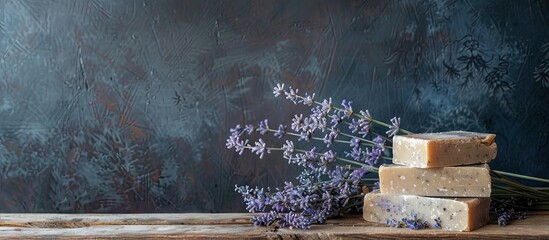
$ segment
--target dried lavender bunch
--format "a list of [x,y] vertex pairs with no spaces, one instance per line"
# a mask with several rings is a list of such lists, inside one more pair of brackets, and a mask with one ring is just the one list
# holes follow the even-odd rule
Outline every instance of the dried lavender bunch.
[[[273,92],[276,97],[283,95],[295,104],[303,104],[311,107],[311,113],[307,116],[300,114],[293,117],[289,125],[279,124],[276,128],[271,128],[267,119],[256,124],[237,125],[230,130],[231,134],[226,144],[227,148],[233,149],[240,154],[248,150],[262,158],[266,155],[279,150],[288,162],[302,167],[302,171],[297,178],[297,183],[285,182],[284,188],[251,188],[247,186],[236,186],[236,191],[242,195],[248,211],[264,213],[251,219],[255,225],[267,226],[275,224],[280,227],[301,228],[309,228],[312,223],[324,223],[327,218],[345,213],[353,209],[358,210],[362,206],[363,187],[367,183],[362,177],[369,172],[378,170],[375,166],[381,158],[391,159],[384,154],[387,138],[371,132],[373,125],[381,123],[372,118],[368,110],[354,112],[351,101],[343,100],[340,107],[335,107],[331,98],[318,101],[314,100],[315,94],[306,93],[302,96],[298,94],[299,90],[291,87],[285,89],[283,84],[277,84]],[[270,133],[279,138],[290,138],[281,146],[270,146],[260,137],[255,141],[250,140],[251,134],[265,135]],[[389,138],[400,131],[400,118],[393,118],[392,125],[380,124],[388,129],[387,133]],[[297,145],[304,145],[314,140],[326,147],[324,151],[318,151],[316,147],[306,149]],[[337,148],[333,144],[340,144]],[[356,132],[359,136],[352,135]]]
[[526,202],[526,205],[531,206],[534,204],[535,199],[525,198],[519,199],[512,197],[511,198],[493,201],[491,202],[490,207],[491,211],[497,216],[497,221],[499,226],[504,226],[508,225],[510,221],[517,220],[522,220],[526,219],[526,213],[522,212],[514,211],[516,210],[512,207],[517,205],[517,203]]
[[[280,124],[276,128],[271,128],[267,119],[256,124],[237,125],[229,130],[231,134],[226,143],[227,149],[234,149],[240,156],[245,151],[250,151],[261,158],[273,152],[282,152],[283,157],[291,164],[296,164],[303,169],[297,178],[297,183],[285,182],[284,187],[275,189],[244,186],[236,186],[236,191],[242,195],[248,211],[261,214],[252,219],[255,225],[262,226],[278,225],[279,227],[300,228],[308,228],[314,223],[323,223],[330,217],[340,215],[351,210],[360,210],[363,201],[362,197],[366,191],[362,191],[372,179],[364,178],[367,173],[377,171],[376,165],[380,159],[391,160],[384,150],[391,147],[391,137],[398,133],[411,134],[411,132],[400,127],[400,118],[395,117],[390,120],[390,124],[373,119],[368,110],[353,111],[352,102],[344,99],[339,107],[335,106],[330,98],[317,101],[314,94],[299,95],[299,90],[291,87],[286,89],[283,84],[278,84],[273,90],[275,97],[283,96],[295,104],[302,104],[311,107],[311,113],[307,116],[296,114],[288,125]],[[549,183],[549,179],[544,179],[491,170],[495,187],[506,190],[505,194],[521,192],[527,193],[531,198],[543,203],[538,209],[548,209],[549,192],[546,188],[537,189],[522,185],[506,177],[508,176]],[[425,228],[425,223],[415,218],[387,221],[394,226],[402,226],[414,229]],[[260,137],[253,141],[250,137],[255,134],[262,135],[271,134],[280,139],[289,139],[281,146],[271,146]],[[302,146],[313,141],[326,146],[322,152],[315,147]],[[503,215],[502,222],[507,222],[514,219],[514,214],[507,211]],[[375,126],[387,129],[384,136],[373,130]],[[379,182],[368,185],[372,188],[379,188]],[[435,220],[435,228],[440,227],[440,219]]]

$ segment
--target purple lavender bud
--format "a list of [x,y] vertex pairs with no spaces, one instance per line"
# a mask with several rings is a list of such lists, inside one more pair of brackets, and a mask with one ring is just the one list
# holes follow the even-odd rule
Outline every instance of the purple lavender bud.
[[433,227],[438,229],[442,228],[441,221],[440,217],[438,217],[434,219],[434,223],[435,222],[433,226]]
[[345,118],[349,118],[353,113],[352,106],[351,107],[352,101],[348,101],[344,99],[343,99],[341,104],[344,108],[344,109],[343,113]]
[[361,169],[357,169],[352,172],[351,176],[353,180],[360,180],[363,176],[364,174],[368,172],[368,170],[364,168],[359,168]]
[[258,127],[256,131],[257,131],[262,135],[266,134],[267,133],[269,129],[268,124],[268,119],[266,119],[262,121],[261,120]]
[[231,136],[235,136],[240,137],[242,135],[243,131],[242,125],[238,124],[234,127],[236,128],[231,128],[230,130]]
[[295,228],[302,229],[306,229],[310,228],[311,224],[312,224],[310,220],[307,218],[298,213],[291,211],[283,216],[279,221],[279,226],[282,227],[289,227],[290,229]]
[[308,117],[307,117],[303,119],[303,123],[302,124],[301,130],[305,132],[306,131],[312,131],[310,132],[314,131],[314,125],[310,118]]
[[330,116],[331,120],[331,124],[332,128],[336,128],[338,124],[342,122],[343,121],[342,114],[341,112],[337,111],[335,111],[333,115]]
[[395,228],[397,228],[401,227],[400,224],[400,222],[396,219],[387,219],[387,226]]
[[301,141],[299,140],[304,140],[308,142],[312,137],[312,132],[308,131],[305,131],[300,133],[300,138],[297,140]]
[[274,87],[273,92],[274,96],[277,97],[283,93],[284,93],[284,84],[277,83],[277,86]]
[[360,146],[361,140],[359,138],[355,137],[353,137],[350,141],[350,147],[355,148],[359,148]]
[[247,185],[245,186],[240,186],[242,187],[235,186],[235,190],[240,194],[243,196],[245,204],[246,204],[246,208],[249,212],[253,212],[264,211],[266,206],[267,197],[265,193],[263,188],[258,188],[250,189]]
[[273,224],[276,221],[277,217],[277,213],[274,211],[270,211],[272,212],[267,213],[257,216],[252,217],[252,222],[253,222],[255,226],[269,226]]
[[282,148],[284,151],[283,156],[286,158],[290,158],[294,151],[294,143],[292,141],[288,140],[287,139],[285,144],[283,144]]
[[332,107],[332,100],[330,97],[327,101],[327,99],[324,99],[321,105],[322,107],[323,112],[325,112],[325,114],[328,114],[330,111]]
[[235,145],[235,151],[240,155],[242,155],[244,150],[247,148],[252,147],[248,144],[249,140],[247,138],[244,142],[244,140],[240,141],[237,141]]
[[298,89],[294,89],[291,87],[289,87],[289,92],[284,92],[285,96],[286,94],[286,99],[288,99],[294,103],[296,105],[299,98],[298,94]]
[[274,136],[279,138],[279,139],[283,137],[284,136],[286,132],[286,128],[288,128],[284,125],[280,124],[277,131],[274,134]]
[[244,133],[245,131],[248,135],[252,134],[255,130],[254,125],[251,124],[247,124],[244,129]]
[[359,129],[358,134],[362,134],[363,138],[364,136],[365,138],[370,131],[371,125],[371,116],[368,110],[364,111],[360,111],[360,118],[358,122],[359,122]]
[[399,132],[400,120],[400,116],[399,118],[395,117],[391,119],[391,121],[392,125],[390,126],[388,131],[385,133],[390,137],[391,137],[395,135]]
[[354,119],[352,119],[351,122],[350,126],[349,124],[349,128],[353,134],[354,132],[355,134],[356,130],[357,132],[360,126],[359,123],[360,122]]
[[364,152],[359,149],[361,148],[354,148],[350,151],[352,152],[345,152],[345,156],[347,157],[351,157],[353,160],[358,161],[363,161],[362,156],[365,155]]
[[331,128],[329,133],[325,135],[324,140],[324,142],[328,148],[331,144],[332,144],[339,134],[339,130],[336,128]]
[[335,153],[331,150],[330,150],[326,152],[320,157],[321,163],[323,165],[327,165],[335,161],[336,159]]
[[305,97],[301,100],[299,102],[304,104],[305,105],[311,106],[314,102],[314,99],[315,93],[311,94],[313,95],[307,95],[309,94],[305,93]]
[[251,151],[256,154],[259,155],[259,158],[262,159],[265,153],[270,153],[270,149],[267,148],[265,143],[261,138],[257,141],[259,142],[255,142],[255,145],[256,146],[252,147]]
[[236,145],[239,140],[238,136],[231,135],[227,140],[226,145],[227,149],[230,149],[236,146]]
[[299,132],[301,130],[303,123],[303,114],[298,115],[296,114],[292,120],[291,129],[297,132]]
[[377,136],[373,139],[373,143],[374,142],[376,143],[376,147],[380,148],[382,151],[385,150],[385,140],[379,136]]
[[366,164],[367,163],[372,166],[376,164],[379,159],[380,159],[382,155],[382,151],[381,148],[373,148],[372,151],[371,150],[367,156]]
[[375,182],[372,188],[374,190],[379,190],[380,188],[380,184],[378,180],[377,182]]

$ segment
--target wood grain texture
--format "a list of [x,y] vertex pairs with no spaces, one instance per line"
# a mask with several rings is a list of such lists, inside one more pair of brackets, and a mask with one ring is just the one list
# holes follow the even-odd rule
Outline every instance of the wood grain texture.
[[362,220],[360,215],[355,215],[329,220],[326,224],[314,225],[310,230],[282,229],[271,227],[255,227],[249,223],[250,214],[95,214],[0,214],[0,239],[58,238],[75,239],[149,238],[156,239],[179,238],[217,238],[250,239],[264,238],[279,239],[340,239],[344,238],[365,239],[394,239],[398,238],[415,239],[431,238],[462,239],[549,239],[549,212],[530,212],[526,220],[516,221],[505,227],[498,226],[494,223],[472,232],[450,232],[433,229],[421,230],[398,229],[386,227],[382,224],[371,223]]

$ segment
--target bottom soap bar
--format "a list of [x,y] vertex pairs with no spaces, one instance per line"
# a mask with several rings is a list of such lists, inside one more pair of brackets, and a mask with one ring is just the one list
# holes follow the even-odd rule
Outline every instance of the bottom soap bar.
[[436,226],[435,218],[439,223],[441,229],[455,231],[471,231],[489,223],[489,211],[490,197],[478,198],[439,198],[425,197],[410,195],[400,195],[382,194],[377,191],[366,194],[364,201],[364,205],[363,216],[365,220],[373,222],[386,223],[390,219],[400,220],[403,218],[412,218],[415,213],[417,218],[428,222],[430,228]]

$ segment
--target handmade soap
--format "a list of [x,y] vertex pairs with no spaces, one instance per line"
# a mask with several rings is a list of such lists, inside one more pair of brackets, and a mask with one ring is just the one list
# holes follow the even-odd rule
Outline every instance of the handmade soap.
[[412,195],[402,195],[382,194],[376,191],[365,195],[364,203],[363,216],[365,220],[373,222],[386,223],[392,219],[400,220],[403,218],[413,218],[414,214],[420,219],[427,222],[430,228],[434,228],[438,227],[445,230],[458,231],[471,231],[489,223],[489,212],[490,198],[438,198],[424,197]]
[[491,183],[490,170],[488,164],[483,164],[455,167],[429,168],[418,168],[387,164],[381,166],[379,169],[380,189],[381,193],[388,194],[403,194],[425,196],[450,197],[490,197],[491,189]]
[[393,138],[393,163],[413,167],[427,168],[453,166],[483,163],[487,163],[496,157],[496,151],[495,134],[489,134],[459,131],[420,134],[404,135],[398,135]]

